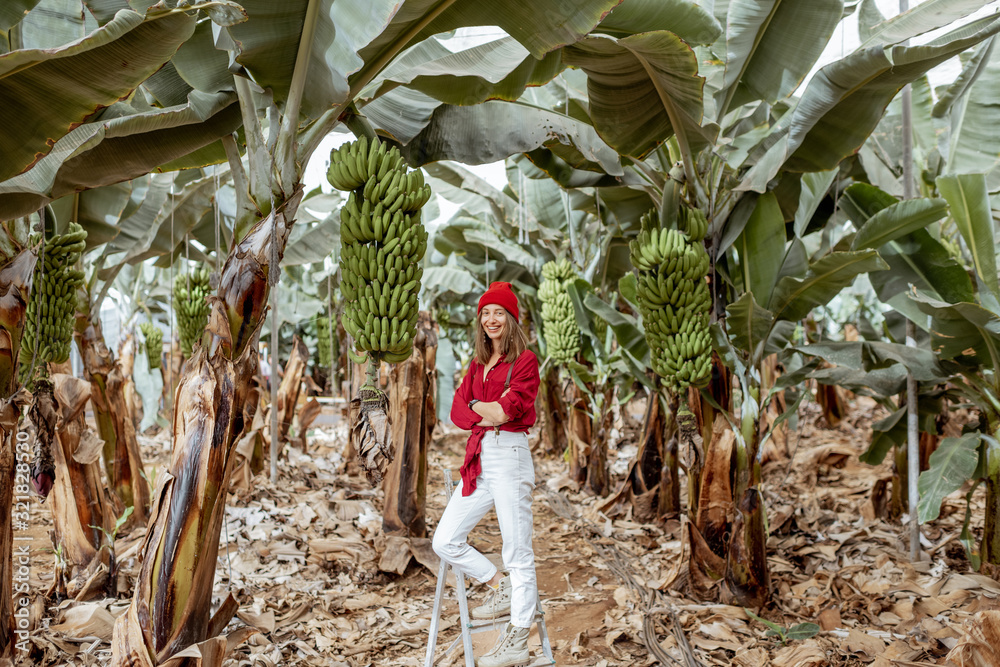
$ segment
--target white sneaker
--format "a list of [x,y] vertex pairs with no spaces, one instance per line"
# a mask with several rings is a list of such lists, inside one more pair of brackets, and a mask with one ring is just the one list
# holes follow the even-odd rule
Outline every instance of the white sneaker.
[[504,633],[495,647],[487,654],[476,660],[476,667],[525,667],[530,661],[530,655],[528,647],[529,628],[518,628],[507,623]]
[[490,590],[483,604],[473,609],[471,613],[473,619],[482,620],[488,620],[510,615],[511,609],[511,587],[509,575],[502,577],[497,590]]

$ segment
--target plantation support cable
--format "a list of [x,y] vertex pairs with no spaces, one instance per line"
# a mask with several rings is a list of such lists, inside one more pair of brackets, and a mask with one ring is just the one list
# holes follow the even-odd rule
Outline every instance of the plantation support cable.
[[[920,553],[920,536],[918,515],[920,460],[918,413],[918,383],[912,372],[907,372],[907,467],[908,509],[910,528],[910,557],[912,561],[918,560]],[[901,100],[902,110],[902,152],[903,174],[903,199],[913,199],[915,195],[913,182],[912,131],[912,94],[910,84],[903,88]],[[913,321],[906,320],[905,337],[906,346],[916,348],[916,327]],[[908,0],[899,0],[899,9],[901,14],[908,11]]]
[[268,281],[270,285],[271,309],[271,339],[270,343],[271,369],[270,383],[271,403],[271,419],[270,429],[271,433],[270,452],[270,477],[272,485],[277,483],[278,429],[277,409],[277,374],[278,312],[277,285],[278,281],[279,264],[276,233],[276,218],[274,206],[274,197],[272,188],[271,201],[271,214],[273,218],[271,228],[271,263],[268,270]]

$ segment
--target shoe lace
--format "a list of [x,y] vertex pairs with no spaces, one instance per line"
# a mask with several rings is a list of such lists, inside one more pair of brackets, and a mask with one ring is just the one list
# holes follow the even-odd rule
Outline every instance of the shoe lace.
[[[498,603],[501,593],[502,587],[502,583],[495,589],[490,588],[484,603],[490,610],[491,614],[491,627],[496,630],[497,622],[497,611]],[[496,644],[493,649],[496,650]],[[503,635],[501,635],[502,640]]]
[[[509,623],[499,635],[493,646],[490,650],[487,655],[491,655],[501,651],[509,637],[513,637],[513,630]],[[495,614],[494,616],[494,627],[495,625]]]

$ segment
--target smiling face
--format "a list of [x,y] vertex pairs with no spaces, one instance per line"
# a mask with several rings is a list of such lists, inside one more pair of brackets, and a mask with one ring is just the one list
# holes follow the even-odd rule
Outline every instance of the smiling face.
[[489,338],[495,345],[495,349],[499,349],[503,346],[498,345],[503,335],[507,322],[507,312],[502,306],[494,304],[488,304],[482,308],[480,315],[480,322],[483,329]]

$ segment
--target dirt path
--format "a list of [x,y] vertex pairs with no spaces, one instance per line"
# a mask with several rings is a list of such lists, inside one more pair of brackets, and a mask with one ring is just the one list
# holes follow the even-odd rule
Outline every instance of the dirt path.
[[[816,637],[783,645],[738,607],[700,602],[688,597],[679,522],[655,525],[632,522],[627,511],[610,517],[598,512],[596,500],[577,492],[564,476],[564,461],[536,457],[535,542],[539,587],[558,665],[656,665],[641,638],[649,630],[664,651],[680,661],[677,636],[685,637],[701,665],[777,666],[945,664],[945,656],[988,611],[999,608],[1000,584],[970,572],[957,536],[965,508],[959,492],[948,498],[940,520],[923,528],[933,559],[908,564],[900,526],[875,518],[870,490],[889,473],[888,464],[875,468],[858,463],[857,456],[868,444],[875,407],[861,398],[838,429],[821,428],[815,406],[807,406],[784,456],[764,467],[770,529],[769,554],[775,598],[760,614],[783,627],[806,621],[822,626]],[[230,500],[219,563],[216,604],[231,590],[242,604],[238,620],[261,630],[237,649],[228,665],[326,665],[342,667],[423,665],[436,573],[413,559],[401,574],[379,571],[381,555],[397,546],[381,532],[381,497],[340,457],[346,433],[340,423],[311,432],[308,452],[290,451],[281,465],[278,486],[256,477],[253,489]],[[109,655],[110,623],[124,608],[124,599],[49,605],[36,598],[35,652],[29,665],[104,665]],[[432,531],[445,503],[441,469],[458,469],[465,439],[458,433],[445,433],[430,451],[428,523]],[[35,504],[32,513],[32,590],[42,592],[52,580],[47,509]],[[499,554],[500,534],[491,512],[469,539],[485,553]],[[439,647],[458,637],[457,604],[449,586]],[[162,466],[167,457],[162,438],[143,441],[149,467]],[[460,649],[447,656],[439,649],[440,665],[462,665]],[[415,544],[419,559],[434,567],[427,542]],[[477,655],[492,643],[492,632],[476,636]],[[977,495],[973,526],[981,526],[982,498]],[[139,538],[133,534],[122,539],[120,551]],[[127,572],[138,567],[134,558],[122,563]],[[470,594],[473,605],[483,593],[475,588]],[[650,611],[648,592],[658,590]]]

